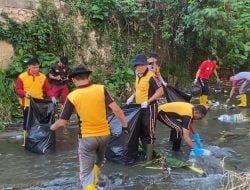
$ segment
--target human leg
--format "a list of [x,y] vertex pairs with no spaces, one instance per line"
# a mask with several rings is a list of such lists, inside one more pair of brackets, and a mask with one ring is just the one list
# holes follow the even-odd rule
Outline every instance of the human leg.
[[27,127],[26,124],[27,126],[27,121],[28,117],[29,107],[25,107],[23,110],[23,142],[22,146],[25,146],[26,142],[26,131]]
[[204,107],[208,108],[208,97],[209,89],[208,80],[204,79],[199,79],[199,82],[201,86],[202,90],[202,92],[200,98],[200,104],[206,106]]
[[99,181],[99,175],[101,167],[104,165],[105,161],[105,154],[107,145],[109,138],[109,136],[103,136],[99,137],[96,137],[98,145],[98,148],[96,154],[97,154],[96,159],[96,161],[94,167],[94,184],[97,185]]
[[167,126],[171,129],[171,137],[173,144],[172,150],[174,151],[178,151],[180,150],[182,135],[183,134],[182,131],[181,123],[177,121],[177,120],[170,117],[162,111],[158,113],[158,120]]
[[247,97],[246,92],[249,92],[250,90],[250,81],[246,80],[247,81],[244,81],[239,89],[239,91],[241,102],[238,106],[241,107],[246,107],[247,105]]
[[85,190],[86,189],[94,189],[91,187],[94,187],[94,166],[96,158],[96,151],[98,147],[97,141],[96,141],[95,137],[89,137],[85,138],[80,138],[79,140],[78,153],[79,157],[80,173],[80,180],[81,188]]
[[143,114],[141,120],[141,131],[142,131],[141,135],[141,139],[145,153],[146,153],[146,160],[148,161],[152,159],[154,144],[155,136],[154,138],[156,119],[158,107],[157,104],[151,104],[153,105],[149,105],[149,107],[143,110]]

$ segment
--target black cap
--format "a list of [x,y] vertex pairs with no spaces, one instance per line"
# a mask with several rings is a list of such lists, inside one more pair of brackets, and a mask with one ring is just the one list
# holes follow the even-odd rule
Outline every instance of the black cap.
[[137,54],[131,64],[131,65],[135,67],[137,65],[147,65],[150,63],[147,61],[147,57],[143,54]]
[[64,65],[68,65],[68,58],[65,56],[60,56],[60,62]]
[[38,59],[34,57],[32,58],[31,58],[25,63],[28,65],[34,65],[39,64],[40,66],[40,63]]
[[158,54],[155,52],[151,52],[151,57],[152,57],[157,59],[158,58]]
[[70,74],[69,73],[69,78],[72,78],[80,74],[91,74],[92,72],[92,71],[88,69],[82,64],[79,65],[73,68]]

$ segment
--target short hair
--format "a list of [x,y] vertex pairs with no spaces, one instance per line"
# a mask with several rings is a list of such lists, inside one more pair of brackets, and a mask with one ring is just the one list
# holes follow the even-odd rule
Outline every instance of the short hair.
[[205,106],[200,104],[196,104],[198,105],[194,105],[194,111],[198,111],[199,112],[205,116],[207,114],[207,110]]
[[81,80],[88,79],[90,74],[79,74],[72,77],[73,78],[77,80]]
[[208,57],[208,59],[212,61],[216,61],[217,59],[215,55],[214,54],[210,54]]
[[39,64],[40,66],[40,64],[39,60],[35,57],[32,57],[34,58],[30,58],[27,62],[26,61],[27,65],[34,65]]
[[68,58],[65,56],[60,56],[60,59],[59,59],[62,64],[64,65],[68,65]]

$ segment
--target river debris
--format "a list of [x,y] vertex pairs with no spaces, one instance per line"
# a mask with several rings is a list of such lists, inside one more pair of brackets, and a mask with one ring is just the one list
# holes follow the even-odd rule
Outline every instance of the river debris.
[[222,189],[225,190],[245,190],[250,189],[250,172],[243,172],[239,173],[232,171],[225,171],[224,176],[225,174],[226,178],[224,178],[224,181]]

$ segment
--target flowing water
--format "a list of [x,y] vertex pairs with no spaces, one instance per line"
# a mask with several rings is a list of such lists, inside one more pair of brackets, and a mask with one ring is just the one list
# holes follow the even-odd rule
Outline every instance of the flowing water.
[[[101,179],[102,189],[155,189],[201,189],[207,190],[220,189],[222,184],[223,172],[222,166],[227,169],[239,172],[246,171],[250,171],[250,122],[238,123],[224,123],[214,119],[223,114],[240,113],[250,116],[250,110],[246,109],[237,109],[229,110],[217,104],[208,113],[205,119],[196,122],[202,141],[204,148],[211,150],[212,155],[207,157],[193,158],[189,156],[190,149],[183,143],[180,153],[171,153],[171,145],[168,140],[169,136],[169,129],[158,122],[156,132],[156,141],[155,148],[157,152],[172,154],[172,156],[184,161],[188,161],[193,163],[198,167],[203,169],[208,176],[202,177],[198,174],[190,170],[173,168],[166,170],[162,170],[158,167],[152,168],[148,168],[140,165],[130,166],[125,166],[109,162],[107,162],[102,170]],[[20,133],[11,137],[4,137],[0,138],[0,189],[27,189],[32,190],[78,189],[78,177],[77,138],[77,134],[78,130],[76,126],[71,126],[57,132],[57,149],[55,153],[50,155],[39,155],[26,151],[21,145]]]

